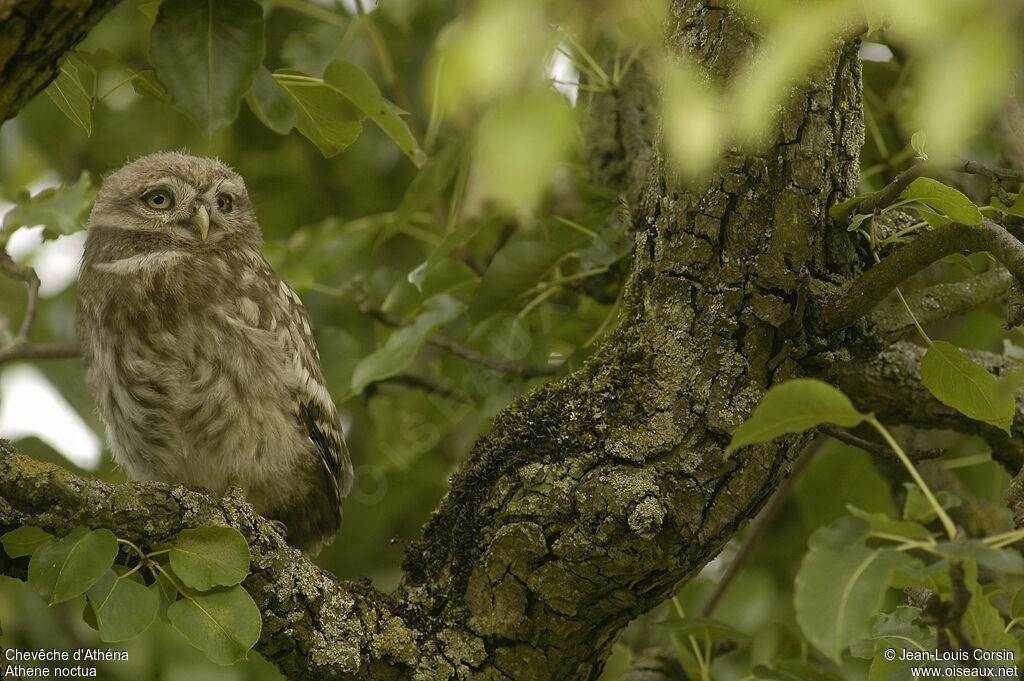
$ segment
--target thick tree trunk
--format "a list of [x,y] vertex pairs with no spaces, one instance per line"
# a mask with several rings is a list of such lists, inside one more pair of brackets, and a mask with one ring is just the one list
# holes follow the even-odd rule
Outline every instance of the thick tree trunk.
[[[728,153],[714,174],[698,186],[683,186],[651,143],[656,89],[638,68],[621,92],[595,102],[590,148],[596,176],[619,187],[633,204],[636,247],[618,327],[581,371],[522,396],[498,416],[452,480],[451,491],[404,557],[405,581],[394,595],[333,579],[284,546],[244,504],[215,501],[175,487],[133,484],[116,488],[75,478],[11,454],[0,456],[0,531],[26,522],[62,532],[77,524],[111,527],[121,536],[152,545],[181,527],[219,521],[234,524],[252,538],[255,573],[245,582],[265,615],[259,650],[292,679],[595,679],[618,632],[633,618],[666,599],[705,565],[768,498],[807,439],[800,435],[744,449],[728,460],[722,455],[727,442],[770,385],[842,359],[850,331],[819,339],[811,333],[809,298],[834,289],[856,272],[860,258],[846,232],[830,226],[827,208],[853,193],[862,138],[860,68],[855,44],[837,48],[805,84],[795,89],[769,143],[761,153]],[[672,49],[723,80],[758,44],[738,15],[691,0],[673,2],[666,35]],[[15,111],[24,94],[0,100]]]

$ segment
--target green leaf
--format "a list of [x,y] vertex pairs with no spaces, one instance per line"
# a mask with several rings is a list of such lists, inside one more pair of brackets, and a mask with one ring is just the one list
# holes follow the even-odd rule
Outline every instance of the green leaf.
[[471,300],[468,313],[472,319],[479,320],[512,306],[522,294],[537,285],[566,252],[564,247],[551,241],[517,241],[506,245],[494,256]]
[[69,234],[82,229],[88,212],[91,208],[95,195],[89,174],[85,171],[74,184],[64,184],[56,188],[48,188],[28,198],[21,200],[4,216],[2,232],[8,236],[20,227],[44,225],[44,237],[53,238],[59,235]]
[[796,578],[795,605],[798,624],[808,639],[821,651],[838,663],[844,650],[852,643],[866,636],[872,619],[882,606],[891,573],[897,568],[911,563],[911,557],[892,549],[874,549],[861,545],[854,545],[841,549],[815,547],[806,555]]
[[1011,662],[1019,656],[1019,642],[1005,630],[1005,623],[999,611],[986,595],[983,588],[977,581],[977,566],[969,561],[965,561],[965,584],[972,594],[966,612],[960,620],[966,636],[977,649],[988,651],[1011,651]]
[[194,646],[205,652],[212,661],[219,664],[227,665],[247,657],[247,653],[258,640],[262,624],[259,610],[252,598],[240,585],[231,587],[219,588],[209,592],[188,594],[171,604],[167,611],[168,619]]
[[246,95],[246,100],[252,112],[269,129],[279,134],[287,134],[296,124],[297,116],[293,100],[289,94],[278,82],[266,67],[261,64],[258,68],[252,88]]
[[950,542],[942,542],[933,547],[936,554],[946,557],[952,561],[961,560],[971,560],[998,572],[1008,574],[1024,574],[1024,559],[1019,552],[1011,549],[1003,549],[992,547],[977,539],[972,539],[962,544]]
[[242,581],[249,572],[250,554],[247,542],[237,530],[229,527],[209,526],[181,531],[173,540],[169,556],[171,568],[184,585],[204,592],[215,586],[232,586]]
[[852,232],[858,229],[864,221],[874,216],[864,214],[856,214],[852,219],[848,225],[847,230]]
[[926,137],[926,132],[922,130],[918,130],[912,134],[910,143],[912,148],[917,154],[919,158],[926,160],[928,156],[925,151]]
[[580,251],[580,267],[584,270],[609,266],[620,260],[631,253],[633,244],[632,240],[626,236],[627,225],[620,220],[608,227],[600,230],[587,247]]
[[108,642],[115,642],[130,639],[148,628],[156,617],[158,605],[158,597],[154,592],[129,577],[119,575],[111,568],[87,592],[101,640]]
[[401,371],[412,361],[421,345],[435,332],[463,312],[463,303],[446,294],[439,294],[427,300],[423,305],[424,311],[412,323],[397,330],[391,335],[383,347],[365,357],[356,365],[352,375],[352,391],[358,394],[370,383],[395,374]]
[[829,524],[818,528],[809,539],[809,548],[840,549],[855,545],[862,544],[873,528],[870,523],[861,518],[850,516],[843,516]]
[[660,626],[671,629],[676,635],[684,637],[694,636],[700,644],[712,644],[720,641],[749,639],[750,635],[735,628],[728,624],[704,617],[688,617],[684,618],[668,618],[656,623]]
[[848,509],[852,515],[868,522],[874,532],[910,540],[931,538],[932,534],[926,527],[915,522],[897,520],[881,513],[869,513],[851,505]]
[[28,567],[28,582],[50,605],[68,600],[82,594],[97,582],[111,567],[118,552],[117,539],[108,529],[91,530],[79,527],[63,539],[42,543],[33,554]]
[[768,441],[785,433],[799,433],[824,423],[830,423],[844,427],[853,427],[862,422],[865,416],[857,411],[847,397],[837,389],[826,383],[815,379],[796,379],[778,385],[767,391],[749,419],[738,427],[726,451],[726,457],[740,447]]
[[[856,657],[872,660],[872,670],[876,669],[878,658],[884,658],[884,650],[889,647],[898,651],[902,649],[918,652],[931,649],[935,647],[928,631],[916,623],[921,614],[920,608],[908,606],[900,606],[891,612],[882,612],[877,614],[871,623],[871,633],[869,637],[851,645],[850,654]],[[889,676],[871,676],[869,671],[869,678],[876,678],[882,681],[887,681]],[[880,650],[878,642],[887,643]],[[883,665],[877,671],[878,675],[882,674]],[[907,661],[900,661],[900,667]]]
[[58,75],[45,90],[46,94],[71,122],[84,130],[87,136],[91,136],[91,129],[92,97],[83,84],[79,74],[79,70],[75,63],[69,58],[62,64]]
[[150,69],[146,69],[132,73],[132,85],[137,94],[148,96],[163,102],[170,102],[171,98],[165,86],[157,78],[155,71]]
[[357,65],[343,60],[334,60],[326,67],[323,80],[351,101],[353,105],[373,121],[393,140],[416,167],[421,167],[427,160],[426,155],[419,146],[406,123],[396,112],[391,103],[382,96],[377,86],[365,71]]
[[[904,486],[907,491],[903,514],[903,518],[919,523],[929,523],[937,517],[936,511],[917,485],[913,483],[905,482]],[[941,507],[946,510],[961,505],[961,499],[945,490],[939,490],[935,496]]]
[[362,130],[362,116],[341,93],[320,79],[309,76],[301,72],[288,69],[281,69],[274,72],[274,77],[293,99],[297,116],[295,125],[301,133],[316,145],[324,157],[331,157],[340,153],[358,138]]
[[991,204],[995,209],[1008,214],[1020,217],[1024,217],[1024,199],[1020,199],[1020,194],[1010,194],[1010,196],[1014,201],[1013,206],[1008,206],[1002,203],[997,196],[993,196],[991,199]]
[[982,223],[983,217],[977,206],[965,195],[957,190],[931,178],[921,177],[914,180],[901,195],[901,199],[916,200],[925,203],[957,222],[967,225],[976,225]]
[[867,198],[873,195],[873,193],[865,193],[853,197],[840,203],[836,204],[829,210],[829,214],[832,219],[836,221],[844,221],[853,209]]
[[155,579],[154,583],[150,585],[150,589],[158,599],[158,615],[165,623],[170,624],[167,614],[167,610],[171,603],[175,602],[180,592],[176,586],[164,572],[158,569],[155,573]]
[[778,662],[772,667],[764,665],[757,665],[752,669],[753,677],[760,680],[771,681],[842,681],[843,678],[831,670],[820,665],[800,660],[786,660]]
[[264,26],[261,6],[253,0],[163,0],[150,37],[150,57],[160,81],[167,89],[173,102],[209,136],[235,119],[241,98],[250,89],[265,52]]
[[[407,222],[412,214],[425,206],[441,193],[451,180],[463,157],[463,143],[458,139],[450,141],[423,166],[410,183],[393,215],[392,223],[381,233],[379,243],[388,238]],[[453,230],[454,235],[463,230]]]
[[521,215],[532,210],[548,187],[552,177],[559,167],[571,140],[576,124],[577,112],[563,98],[552,91],[502,99],[487,111],[480,122],[475,140],[470,188],[475,200],[493,199],[508,212]]
[[157,18],[161,2],[157,1],[145,2],[137,5],[137,9],[152,20]]
[[951,219],[943,215],[921,208],[917,208],[916,210],[927,223],[934,229],[938,229],[951,223]]
[[921,365],[921,378],[924,385],[938,400],[971,418],[994,425],[1009,433],[1015,409],[1013,395],[1001,390],[996,378],[982,367],[969,359],[958,347],[944,341],[934,341],[924,355]]
[[[868,681],[890,681],[898,671],[915,663],[910,661],[899,659],[905,651],[921,652],[935,648],[919,648],[920,642],[897,638],[880,637],[875,639],[873,649],[870,656],[871,662],[868,674]],[[896,655],[891,660],[887,658],[887,653],[891,655],[891,651],[896,651]]]
[[0,543],[9,557],[17,558],[31,555],[39,545],[53,538],[53,535],[40,528],[31,526],[22,526],[0,536]]
[[1020,618],[1024,617],[1024,588],[1020,588],[1014,595],[1011,605],[1011,616],[1014,618]]

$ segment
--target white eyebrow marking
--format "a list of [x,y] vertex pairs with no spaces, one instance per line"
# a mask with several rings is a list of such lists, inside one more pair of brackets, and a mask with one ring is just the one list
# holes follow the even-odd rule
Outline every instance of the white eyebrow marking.
[[92,269],[103,272],[124,275],[136,273],[146,269],[157,267],[170,267],[186,256],[183,251],[169,251],[146,253],[108,262],[92,264]]

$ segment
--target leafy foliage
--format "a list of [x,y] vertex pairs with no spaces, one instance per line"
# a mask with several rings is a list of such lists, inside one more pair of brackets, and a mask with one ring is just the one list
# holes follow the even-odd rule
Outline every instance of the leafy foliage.
[[[227,665],[244,658],[258,639],[262,624],[259,609],[240,583],[249,573],[250,556],[247,542],[236,530],[226,527],[203,527],[183,531],[173,538],[168,548],[146,553],[128,541],[119,540],[108,530],[78,528],[59,540],[40,528],[25,526],[0,536],[0,543],[11,558],[29,555],[28,582],[51,606],[86,594],[85,621],[98,630],[101,641],[116,642],[131,639],[147,630],[159,613],[214,662]],[[134,550],[134,568],[118,562],[119,543]]]
[[[617,191],[591,184],[587,155],[605,153],[584,131],[592,91],[630,102],[631,76],[641,69],[665,79],[666,101],[639,112],[642,124],[663,117],[668,162],[696,177],[724,150],[761,137],[833,30],[868,12],[867,50],[890,45],[889,59],[863,62],[867,129],[860,196],[832,207],[831,215],[881,255],[923,229],[1022,215],[1017,184],[985,186],[941,171],[915,181],[883,215],[906,208],[917,221],[895,236],[878,233],[875,215],[856,212],[863,202],[919,157],[941,164],[953,148],[991,159],[1020,157],[1018,144],[988,119],[1005,109],[1005,74],[1015,72],[1015,20],[1000,3],[832,2],[808,10],[806,3],[735,2],[757,21],[766,46],[719,80],[651,55],[663,42],[667,3],[605,3],[599,7],[557,3],[382,3],[361,16],[328,3],[166,0],[121,4],[65,63],[47,92],[0,132],[0,188],[15,206],[5,215],[1,242],[22,226],[43,225],[46,243],[81,230],[100,175],[150,150],[183,148],[225,159],[246,178],[265,234],[267,257],[300,292],[310,312],[324,364],[360,472],[341,536],[320,562],[343,578],[367,577],[385,589],[398,583],[397,555],[446,490],[447,475],[496,411],[537,382],[441,350],[428,339],[445,339],[493,360],[570,370],[580,366],[615,322],[633,231],[646,228],[621,211]],[[1024,593],[1001,499],[1008,480],[979,439],[935,441],[928,433],[924,445],[950,447],[941,464],[959,487],[953,491],[887,483],[899,474],[854,448],[828,444],[809,466],[712,618],[698,617],[719,574],[715,564],[683,590],[665,627],[635,627],[617,648],[618,671],[649,643],[673,646],[693,678],[887,678],[902,666],[884,659],[887,648],[932,649],[948,631],[894,589],[921,587],[949,606],[969,592],[970,635],[989,646],[1013,646],[1024,617]],[[35,560],[33,590],[0,583],[0,616],[9,642],[28,649],[55,645],[59,607],[40,610],[36,587],[50,599],[84,599],[84,612],[103,642],[137,639],[140,659],[176,678],[194,676],[201,664],[166,621],[220,663],[240,659],[259,636],[259,614],[241,586],[244,541],[216,528],[183,535],[165,547],[114,552],[102,530],[56,539],[39,528],[24,528],[0,537],[8,557]],[[958,348],[1002,349],[1020,330],[1002,331],[993,306],[934,330],[922,379],[939,400],[982,422],[1009,428],[1007,384],[971,362]],[[827,384],[777,386],[732,442],[731,456],[744,457],[744,445],[827,422],[849,427],[870,422]],[[74,287],[42,301],[33,339],[69,340]],[[101,433],[76,364],[39,365],[89,426]],[[0,341],[25,314],[23,286],[0,278]],[[930,270],[904,288],[957,281],[990,263],[976,257]],[[266,663],[251,658],[236,673],[247,678],[278,678]],[[557,60],[572,75],[559,75],[574,104],[554,93],[549,67]],[[953,515],[970,540],[950,542],[940,514]],[[848,606],[839,617],[821,602],[843,599],[834,576],[844,574]],[[60,460],[49,445],[30,438],[18,444],[39,457]],[[145,678],[145,670],[113,668],[116,678]],[[76,565],[74,581],[43,565]],[[623,115],[619,124],[632,142],[635,122]],[[97,475],[122,480],[105,462]]]

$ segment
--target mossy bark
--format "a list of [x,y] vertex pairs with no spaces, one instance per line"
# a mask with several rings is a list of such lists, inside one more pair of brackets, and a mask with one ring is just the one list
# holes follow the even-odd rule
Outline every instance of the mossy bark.
[[[580,372],[521,397],[499,416],[453,480],[451,492],[406,557],[406,580],[399,594],[432,625],[463,623],[465,634],[482,641],[487,660],[478,677],[520,679],[594,679],[619,631],[631,619],[664,600],[711,559],[770,495],[806,439],[797,436],[745,449],[727,461],[722,455],[728,440],[769,386],[841,357],[849,337],[815,338],[807,329],[808,297],[852,277],[862,259],[845,232],[831,227],[827,208],[853,193],[862,138],[860,68],[854,44],[837,48],[806,84],[795,89],[772,140],[761,153],[730,153],[700,187],[683,185],[648,140],[650,83],[627,82],[622,91],[595,103],[591,151],[596,174],[630,197],[637,231],[634,261],[617,330]],[[755,51],[757,40],[734,14],[692,2],[677,2],[667,34],[674,49],[701,63],[713,77],[727,77],[739,59]]]
[[118,4],[120,0],[0,0],[0,123],[12,117],[56,76],[65,53],[74,47],[108,11]]
[[[837,47],[791,97],[762,151],[727,153],[714,173],[698,186],[684,185],[658,153],[655,86],[639,66],[617,93],[600,96],[593,104],[589,149],[596,178],[619,189],[631,204],[637,242],[618,327],[580,372],[527,393],[500,414],[452,480],[450,493],[406,553],[404,582],[394,595],[335,580],[291,550],[241,500],[213,500],[181,488],[134,484],[117,487],[83,480],[8,452],[0,457],[0,530],[31,523],[58,532],[77,525],[110,527],[123,537],[151,546],[180,528],[220,521],[238,527],[252,541],[255,573],[245,582],[265,616],[259,650],[291,679],[595,679],[618,633],[631,619],[663,601],[705,565],[761,506],[786,474],[807,437],[793,436],[723,457],[726,444],[767,388],[782,380],[828,367],[862,342],[857,327],[820,339],[811,332],[812,298],[847,281],[865,260],[845,231],[830,226],[827,208],[853,193],[862,138],[860,68],[855,44]],[[758,46],[758,39],[736,14],[691,0],[673,2],[666,33],[672,52],[701,64],[713,79],[726,79]],[[21,563],[8,561],[2,571],[17,575]]]

